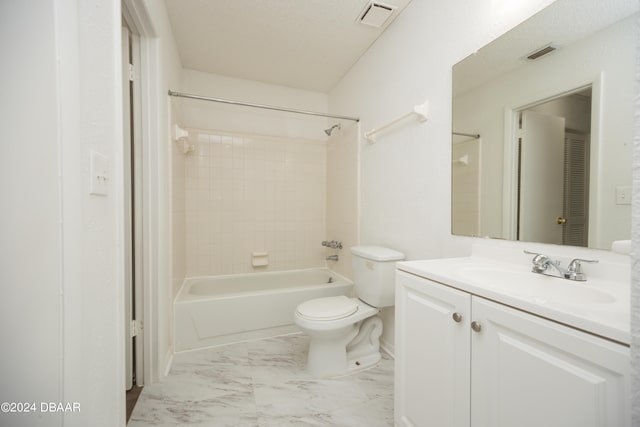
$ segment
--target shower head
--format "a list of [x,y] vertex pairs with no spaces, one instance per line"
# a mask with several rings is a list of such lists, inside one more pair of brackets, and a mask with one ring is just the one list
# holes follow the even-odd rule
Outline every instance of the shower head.
[[339,131],[341,128],[341,124],[335,124],[330,128],[323,131],[329,136],[331,136],[332,133],[335,128],[337,128]]

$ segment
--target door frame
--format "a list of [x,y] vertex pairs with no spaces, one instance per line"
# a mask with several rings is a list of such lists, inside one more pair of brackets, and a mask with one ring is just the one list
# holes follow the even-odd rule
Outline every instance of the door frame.
[[517,147],[517,143],[519,136],[519,113],[524,110],[549,101],[578,92],[591,86],[592,91],[590,156],[589,201],[589,223],[588,227],[589,247],[597,242],[600,234],[595,225],[598,221],[597,205],[599,200],[600,186],[598,182],[599,170],[599,164],[596,160],[600,154],[601,148],[601,129],[603,73],[599,73],[593,80],[545,95],[534,94],[521,100],[516,104],[504,108],[504,133],[505,137],[504,146],[503,169],[503,238],[510,240],[517,240],[518,226],[518,161],[519,151]]
[[122,0],[122,16],[127,19],[131,29],[137,36],[139,44],[139,68],[136,73],[139,80],[138,86],[140,103],[139,122],[139,141],[140,175],[138,179],[140,189],[136,195],[140,208],[142,225],[137,228],[139,246],[136,251],[138,293],[136,297],[141,313],[141,342],[142,350],[136,355],[138,364],[142,365],[141,372],[137,379],[137,385],[147,385],[158,381],[165,373],[165,349],[161,347],[163,330],[157,325],[168,325],[168,321],[159,321],[160,303],[162,299],[163,286],[168,286],[170,273],[166,274],[162,271],[163,260],[170,259],[170,245],[162,245],[158,242],[170,242],[169,233],[165,226],[167,214],[161,211],[165,208],[162,202],[170,196],[157,178],[166,173],[162,167],[162,150],[164,139],[167,119],[162,117],[161,103],[166,96],[162,91],[160,66],[161,60],[160,41],[155,32],[151,15],[144,3],[136,0]]
[[[144,316],[143,291],[144,277],[143,236],[142,232],[145,222],[143,206],[142,141],[142,112],[140,66],[140,37],[137,33],[133,19],[127,9],[123,6],[122,10],[123,22],[123,38],[125,25],[128,32],[127,40],[130,47],[130,55],[129,60],[133,67],[133,90],[130,96],[124,96],[125,100],[129,105],[124,107],[125,114],[129,114],[130,120],[125,119],[125,123],[130,123],[127,130],[132,131],[129,141],[125,135],[125,143],[130,144],[123,149],[129,152],[124,159],[126,164],[124,195],[126,199],[124,204],[129,207],[125,210],[125,264],[129,273],[125,283],[125,337],[127,341],[135,336],[133,343],[126,342],[125,348],[132,346],[134,359],[132,364],[135,381],[134,386],[142,386],[144,382]],[[123,64],[123,74],[127,75],[131,72],[127,64]],[[127,353],[127,378],[130,374],[129,351]],[[132,319],[135,319],[136,326],[134,331]],[[125,381],[129,385],[129,377]]]
[[123,213],[124,231],[123,240],[124,262],[124,298],[125,302],[124,309],[125,367],[125,390],[130,390],[134,384],[132,380],[136,377],[134,356],[136,353],[135,342],[133,337],[135,333],[132,327],[135,311],[133,306],[134,276],[133,268],[135,264],[133,258],[134,239],[133,230],[135,219],[132,219],[133,210],[132,195],[132,187],[134,183],[132,176],[132,170],[133,146],[134,140],[131,136],[133,125],[131,106],[132,102],[129,65],[133,61],[130,57],[131,49],[131,31],[125,19],[123,19],[121,31],[122,38],[121,43],[123,99],[123,136],[122,140],[123,166]]

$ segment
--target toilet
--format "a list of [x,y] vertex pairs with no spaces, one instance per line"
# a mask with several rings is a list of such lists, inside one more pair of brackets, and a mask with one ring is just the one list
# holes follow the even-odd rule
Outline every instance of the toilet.
[[382,320],[377,315],[383,307],[393,306],[395,297],[394,281],[395,275],[395,262],[404,259],[404,254],[391,249],[374,246],[357,246],[351,248],[354,284],[356,298],[340,296],[313,299],[302,303],[297,308],[295,314],[295,323],[310,339],[306,371],[315,376],[339,376],[375,365],[380,360],[379,339],[382,333]]

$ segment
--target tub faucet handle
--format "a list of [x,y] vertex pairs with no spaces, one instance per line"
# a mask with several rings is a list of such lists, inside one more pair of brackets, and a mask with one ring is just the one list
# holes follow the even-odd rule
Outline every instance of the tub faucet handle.
[[341,242],[333,240],[329,241],[322,241],[322,246],[335,249],[342,249],[343,246]]

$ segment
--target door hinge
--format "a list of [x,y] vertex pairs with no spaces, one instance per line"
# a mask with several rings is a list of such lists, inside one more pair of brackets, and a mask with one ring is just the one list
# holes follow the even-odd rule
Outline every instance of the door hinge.
[[130,325],[130,335],[132,338],[138,336],[140,333],[142,329],[142,322],[135,320],[131,320]]
[[135,70],[133,64],[129,64],[129,79],[130,81],[134,81],[135,79]]
[[517,137],[522,137],[523,135],[524,130],[523,129],[523,117],[522,112],[519,112],[518,115],[518,123],[517,132]]

